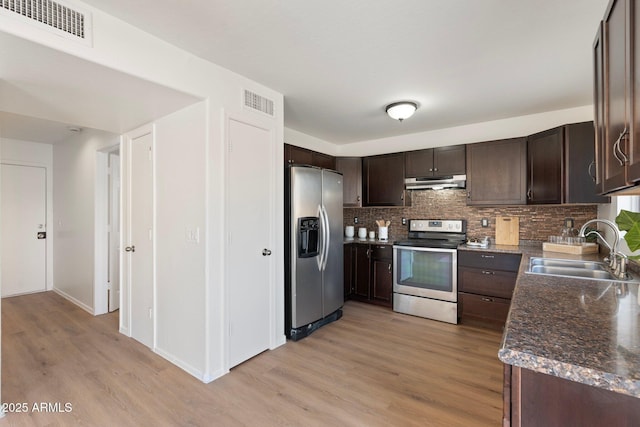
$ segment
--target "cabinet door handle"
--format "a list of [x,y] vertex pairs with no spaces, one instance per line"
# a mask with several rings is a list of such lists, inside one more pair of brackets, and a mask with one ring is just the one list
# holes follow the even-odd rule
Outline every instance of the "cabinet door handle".
[[404,200],[404,191],[402,191],[401,194],[400,199],[403,200]]
[[483,300],[481,301],[488,302],[494,302],[493,298],[485,297],[480,298]]
[[596,181],[596,175],[592,173],[592,167],[595,166],[595,160],[594,160],[589,164],[588,169],[588,175],[589,175],[595,184]]
[[437,172],[438,170],[438,168],[434,168],[433,171]]
[[471,197],[471,193],[469,190],[467,193],[467,198],[470,199]]
[[361,196],[358,195],[356,200],[359,202],[360,200],[361,202]]
[[496,273],[492,271],[488,271],[484,270],[483,269],[482,274],[487,275],[493,275]]
[[[623,166],[628,160],[627,156],[624,153],[620,148],[620,144],[625,137],[626,137],[627,131],[626,127],[625,127],[614,144],[613,145],[613,153],[615,158],[617,159],[621,166]],[[618,156],[618,152],[622,157],[622,158]]]
[[614,157],[617,159],[621,166],[623,163],[617,153],[617,145],[619,144],[620,140],[618,139],[613,145],[612,149]]
[[429,168],[429,172],[433,172],[433,168]]
[[390,262],[388,265],[388,270],[391,274],[391,267],[392,267]]
[[529,190],[528,188],[527,194],[527,198],[530,200],[532,200],[533,196],[533,193],[531,187]]

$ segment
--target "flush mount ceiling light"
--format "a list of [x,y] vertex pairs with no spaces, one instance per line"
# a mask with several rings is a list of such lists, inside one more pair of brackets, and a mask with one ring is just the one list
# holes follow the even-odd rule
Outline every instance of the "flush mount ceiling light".
[[416,103],[409,101],[403,101],[401,102],[397,102],[390,104],[386,107],[386,113],[392,118],[401,121],[412,116],[418,107]]

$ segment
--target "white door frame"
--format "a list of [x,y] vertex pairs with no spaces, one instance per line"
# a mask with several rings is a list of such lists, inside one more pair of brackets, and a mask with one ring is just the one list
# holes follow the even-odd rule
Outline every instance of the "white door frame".
[[94,306],[93,315],[100,315],[108,312],[108,251],[107,246],[109,221],[107,212],[108,210],[110,193],[109,190],[109,173],[108,160],[109,154],[115,151],[121,150],[122,140],[120,136],[121,143],[97,151],[96,156],[96,169],[95,192],[94,215],[95,220],[94,235]]
[[54,230],[52,190],[53,186],[52,173],[52,165],[35,162],[30,162],[7,159],[2,159],[0,163],[13,165],[31,167],[40,167],[45,169],[46,181],[46,223],[45,228],[47,232],[46,247],[46,267],[46,290],[49,291],[53,289],[53,248]]

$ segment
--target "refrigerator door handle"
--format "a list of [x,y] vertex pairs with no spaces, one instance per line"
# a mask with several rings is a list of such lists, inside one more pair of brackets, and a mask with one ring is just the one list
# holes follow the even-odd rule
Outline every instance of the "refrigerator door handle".
[[318,270],[322,271],[323,267],[325,250],[326,250],[326,236],[324,217],[323,206],[319,204],[318,209],[318,213],[320,233],[321,234],[320,241],[321,247],[318,252],[317,260]]
[[327,219],[326,212],[323,204],[320,207],[320,217],[322,232],[322,242],[323,244],[321,252],[320,267],[320,271],[324,271],[326,265],[328,245],[328,241],[329,235],[328,237]]
[[328,260],[330,243],[330,229],[329,218],[328,214],[324,205],[322,207],[323,221],[324,219],[323,226],[324,244],[323,251],[322,270],[323,272],[326,268]]

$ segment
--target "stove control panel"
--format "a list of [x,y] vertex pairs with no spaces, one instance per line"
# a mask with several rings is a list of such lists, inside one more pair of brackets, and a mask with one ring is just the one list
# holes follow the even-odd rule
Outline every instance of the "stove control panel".
[[461,233],[465,232],[465,220],[410,220],[409,227],[409,231],[425,231],[446,232]]

